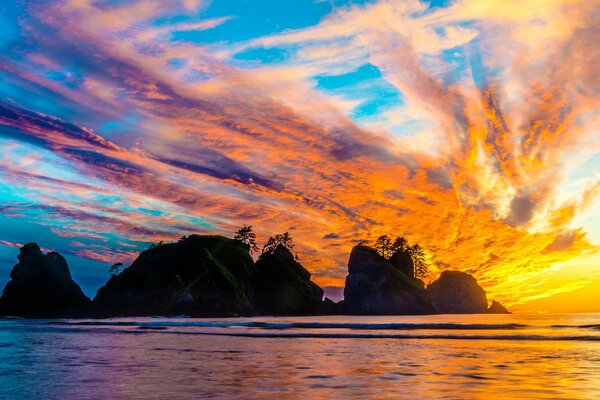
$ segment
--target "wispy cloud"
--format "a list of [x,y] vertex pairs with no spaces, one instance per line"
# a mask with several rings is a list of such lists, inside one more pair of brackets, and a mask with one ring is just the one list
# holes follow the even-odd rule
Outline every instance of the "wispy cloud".
[[[348,252],[357,239],[399,234],[424,244],[435,261],[433,273],[446,268],[466,269],[477,277],[492,295],[510,304],[581,287],[582,279],[568,283],[561,290],[549,284],[535,285],[553,265],[596,252],[588,227],[574,226],[574,217],[589,209],[598,194],[598,180],[588,176],[573,194],[560,189],[571,171],[598,153],[598,104],[597,43],[599,33],[592,16],[600,8],[598,2],[560,1],[505,2],[459,1],[432,10],[426,3],[383,1],[335,9],[318,24],[247,40],[204,43],[177,39],[175,32],[208,30],[235,23],[239,15],[203,17],[200,3],[145,1],[102,7],[91,1],[65,1],[50,5],[27,1],[19,24],[21,39],[0,57],[0,73],[7,78],[0,107],[0,148],[18,162],[0,161],[0,181],[12,188],[0,193],[0,200],[18,214],[42,213],[53,232],[69,241],[72,254],[109,262],[112,253],[130,257],[132,242],[174,239],[191,231],[229,233],[242,223],[253,223],[261,237],[288,229],[298,242],[300,255],[322,285],[341,286]],[[322,76],[342,76],[367,64],[377,71],[363,80],[354,98],[316,84]],[[352,111],[365,101],[367,91],[376,94],[384,82],[398,93],[398,102],[362,117]],[[245,62],[236,56],[255,49],[283,49],[287,55],[278,61]]]

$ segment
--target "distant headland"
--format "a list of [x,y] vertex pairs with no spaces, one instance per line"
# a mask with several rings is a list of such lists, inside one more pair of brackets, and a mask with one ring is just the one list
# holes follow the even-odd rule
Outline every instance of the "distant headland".
[[193,235],[182,237],[178,242],[154,244],[140,253],[133,263],[124,269],[122,264],[112,265],[110,278],[91,301],[72,278],[66,260],[57,252],[43,253],[37,243],[29,243],[23,246],[0,299],[0,315],[33,318],[86,318],[154,316],[228,317],[239,316],[332,315],[407,315],[424,314],[509,313],[500,303],[493,301],[489,309],[485,292],[471,275],[458,271],[444,271],[438,279],[427,286],[419,279],[426,270],[422,250],[418,246],[409,246],[405,239],[399,238],[393,242],[386,237],[380,237],[372,248],[365,240],[357,244],[350,253],[343,300],[337,303],[324,297],[324,290],[311,280],[311,274],[298,260],[294,253],[291,237],[286,233],[271,237],[255,262],[250,253],[259,251],[251,227],[245,225],[232,239],[216,235]]

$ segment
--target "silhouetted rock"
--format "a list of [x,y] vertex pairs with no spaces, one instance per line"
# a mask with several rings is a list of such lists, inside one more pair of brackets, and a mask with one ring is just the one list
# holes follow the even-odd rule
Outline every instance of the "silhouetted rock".
[[320,314],[325,315],[337,315],[343,313],[343,302],[337,302],[337,303],[330,299],[331,298],[326,297],[323,301]]
[[359,245],[352,249],[348,265],[348,274],[345,285],[343,306],[345,313],[354,314],[392,315],[413,314],[428,314],[434,312],[428,293],[424,288],[421,281],[410,278],[389,262],[370,247]]
[[18,257],[19,262],[13,268],[10,274],[11,279],[7,284],[0,299],[0,315],[5,315],[36,318],[81,317],[88,315],[91,303],[71,277],[70,271],[66,261],[59,253],[51,252],[44,254],[36,243],[28,243],[21,248]]
[[254,265],[247,246],[238,241],[219,236],[208,236],[192,235],[175,243],[156,245],[141,253],[133,263],[121,273],[110,278],[106,285],[100,288],[92,303],[99,314],[107,316],[187,315],[192,316],[228,316],[253,314]]
[[476,279],[467,273],[459,271],[443,271],[439,279],[430,284],[427,289],[431,295],[431,300],[434,308],[437,313],[448,314],[462,314],[487,313],[487,300],[485,291],[478,285]]
[[293,254],[284,245],[280,245],[271,253],[262,254],[256,263],[256,270],[257,276],[255,298],[256,309],[259,314],[278,315],[296,315],[321,313],[322,302],[324,290],[310,280],[311,274],[299,263],[295,259]]
[[493,300],[491,306],[488,308],[487,312],[493,314],[510,314],[510,311],[509,311],[500,303],[495,300]]
[[414,262],[410,254],[406,251],[396,251],[392,256],[389,261],[392,265],[402,272],[407,276],[411,278],[415,278]]
[[414,279],[414,264],[408,252],[398,252],[388,261],[371,247],[360,245],[354,247],[350,255],[343,301],[336,303],[328,299],[323,300],[324,291],[312,281],[310,272],[302,266],[285,246],[279,245],[271,252],[263,254],[255,264],[249,253],[249,247],[242,242],[220,236],[191,235],[175,243],[154,245],[142,252],[134,262],[120,274],[111,277],[91,302],[72,279],[65,259],[55,251],[44,255],[35,242],[23,246],[0,300],[0,315],[31,317],[55,317],[181,315],[204,317],[251,315],[303,315],[346,314],[387,315],[447,313],[510,313],[495,300],[487,310],[486,294],[471,275],[458,271],[446,271],[425,290],[422,280]]

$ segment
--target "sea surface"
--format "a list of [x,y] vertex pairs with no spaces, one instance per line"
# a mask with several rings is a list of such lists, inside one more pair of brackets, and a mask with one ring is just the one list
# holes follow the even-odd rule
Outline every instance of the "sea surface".
[[542,315],[466,315],[360,317],[354,316],[216,319],[169,318],[164,317],[91,320],[40,320],[0,319],[0,399],[190,399],[213,398],[238,399],[323,399],[346,398],[368,399],[489,398],[516,399],[600,399],[600,314]]

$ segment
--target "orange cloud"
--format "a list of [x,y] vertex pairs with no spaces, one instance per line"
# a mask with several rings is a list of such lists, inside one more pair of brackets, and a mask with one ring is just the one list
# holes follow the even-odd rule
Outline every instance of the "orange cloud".
[[[84,185],[74,180],[60,185],[75,199],[91,198],[87,204],[50,193],[57,187],[42,170],[25,174],[6,166],[7,178],[16,183],[23,180],[43,193],[39,197],[55,207],[47,212],[70,218],[71,229],[86,220],[105,233],[115,229],[139,240],[166,240],[194,230],[229,233],[243,223],[253,224],[261,237],[289,230],[296,240],[302,261],[315,272],[316,281],[327,286],[342,286],[348,253],[357,240],[386,234],[403,235],[426,248],[432,261],[432,278],[443,269],[462,269],[474,274],[490,295],[511,306],[582,287],[584,279],[566,283],[560,288],[543,282],[546,272],[563,262],[593,254],[597,249],[584,229],[572,226],[573,218],[589,206],[598,193],[598,182],[572,199],[560,190],[575,157],[584,159],[598,149],[587,115],[598,110],[597,41],[600,37],[594,21],[576,9],[581,4],[540,0],[539,7],[521,7],[515,1],[493,12],[493,2],[458,1],[448,8],[431,11],[419,1],[377,3],[338,11],[314,27],[256,39],[215,56],[203,46],[163,42],[165,34],[143,24],[166,10],[161,2],[142,2],[104,12],[89,2],[69,2],[65,8],[57,6],[38,18],[58,31],[58,41],[47,40],[49,48],[64,46],[102,64],[100,69],[90,68],[78,93],[38,76],[41,70],[60,63],[46,55],[43,64],[3,67],[22,79],[73,100],[80,99],[84,108],[113,118],[120,106],[144,115],[127,138],[106,139],[95,131],[13,105],[4,107],[0,123],[20,129],[75,165],[79,174],[101,180]],[[382,126],[377,131],[364,128],[347,116],[335,99],[316,92],[308,79],[324,68],[342,71],[366,60],[379,68],[385,80],[400,91],[413,112],[425,116],[435,129],[436,151],[406,145]],[[299,57],[275,68],[234,68],[225,62],[230,53],[257,46],[293,46],[300,45]],[[449,80],[447,64],[438,54],[458,47],[464,52],[465,70]],[[125,204],[94,205],[94,197],[118,190]],[[99,260],[109,259],[110,250],[104,247],[77,254]],[[174,73],[166,64],[174,56],[185,59],[185,66]],[[147,207],[159,210],[161,215],[150,216],[122,209]],[[193,71],[207,77],[199,82],[185,79]],[[206,225],[194,227],[192,218],[202,218]],[[223,21],[204,21],[200,27],[212,26]],[[79,41],[85,41],[91,50],[80,50]],[[539,44],[556,43],[552,50]],[[352,39],[341,46],[339,38]]]

